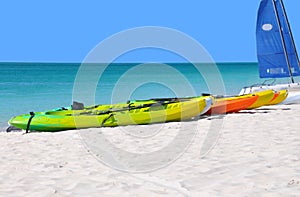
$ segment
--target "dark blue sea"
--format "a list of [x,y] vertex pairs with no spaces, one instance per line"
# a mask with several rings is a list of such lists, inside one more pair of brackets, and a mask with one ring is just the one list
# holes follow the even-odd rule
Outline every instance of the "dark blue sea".
[[105,103],[125,102],[131,99],[145,99],[163,97],[179,97],[199,95],[202,93],[223,94],[238,94],[242,87],[251,85],[265,81],[259,78],[257,63],[217,63],[217,66],[203,63],[199,64],[181,63],[151,64],[126,63],[100,64],[81,65],[80,63],[0,63],[0,127],[2,131],[7,125],[7,121],[13,116],[30,112],[31,111],[42,111],[65,106],[70,106],[73,100],[86,103],[85,105]]

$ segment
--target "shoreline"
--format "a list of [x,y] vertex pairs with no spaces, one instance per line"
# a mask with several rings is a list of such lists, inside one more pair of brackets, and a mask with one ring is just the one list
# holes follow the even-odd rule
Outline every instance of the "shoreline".
[[[191,143],[182,155],[174,161],[162,168],[143,173],[127,173],[116,170],[98,160],[82,142],[82,132],[100,132],[96,129],[74,130],[51,133],[45,132],[22,135],[24,132],[0,132],[1,155],[0,164],[0,194],[7,196],[23,196],[34,195],[45,196],[49,195],[68,196],[80,196],[84,195],[93,196],[106,195],[121,196],[144,195],[167,196],[197,196],[201,195],[220,196],[260,196],[264,195],[287,196],[295,196],[300,193],[300,136],[299,132],[300,104],[268,106],[253,110],[249,110],[223,116],[214,116],[197,120],[179,123],[174,122],[162,124],[108,128],[104,128],[100,131],[117,146],[132,152],[158,150],[163,146],[167,146],[177,134],[176,129],[180,124],[186,126],[185,128],[193,128],[196,123],[198,130]],[[204,155],[200,154],[201,147],[207,135],[211,123],[222,120],[222,129],[214,146]],[[143,138],[131,140],[124,138],[124,132],[119,132],[125,127],[130,134],[143,135],[143,131],[159,130],[160,135],[154,132],[152,138]],[[149,163],[139,164],[146,168]]]

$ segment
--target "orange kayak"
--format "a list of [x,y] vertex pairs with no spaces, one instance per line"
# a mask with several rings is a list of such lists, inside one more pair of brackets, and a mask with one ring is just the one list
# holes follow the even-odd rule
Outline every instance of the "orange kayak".
[[256,100],[260,97],[257,95],[245,95],[243,96],[238,96],[234,97],[222,98],[216,99],[216,102],[212,105],[211,109],[204,115],[220,114],[233,113],[246,109],[254,103],[256,102]]

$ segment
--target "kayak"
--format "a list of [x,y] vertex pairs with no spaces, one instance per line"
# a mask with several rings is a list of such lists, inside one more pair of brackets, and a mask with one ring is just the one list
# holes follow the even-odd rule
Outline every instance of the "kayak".
[[266,105],[271,102],[271,101],[274,97],[275,96],[275,92],[272,90],[266,90],[259,92],[255,92],[252,94],[259,96],[257,100],[251,105],[248,107],[246,108],[249,109],[253,109],[261,107],[265,105]]
[[206,114],[207,115],[220,114],[233,113],[246,109],[250,106],[255,102],[256,102],[259,96],[254,94],[248,94],[250,95],[237,96],[220,98],[216,98],[214,103],[211,108]]
[[129,103],[122,103],[110,105],[100,105],[91,107],[87,107],[81,110],[74,110],[70,109],[62,110],[55,110],[21,115],[14,117],[9,120],[9,124],[21,129],[40,131],[59,131],[73,129],[96,127],[111,127],[123,125],[147,124],[165,122],[186,120],[199,115],[210,108],[213,101],[213,97],[204,96],[206,97],[196,97],[184,99],[147,100],[145,101],[136,101]]
[[276,91],[274,96],[272,100],[268,103],[266,104],[269,105],[274,105],[282,103],[288,96],[288,91],[287,89],[283,89],[285,90]]

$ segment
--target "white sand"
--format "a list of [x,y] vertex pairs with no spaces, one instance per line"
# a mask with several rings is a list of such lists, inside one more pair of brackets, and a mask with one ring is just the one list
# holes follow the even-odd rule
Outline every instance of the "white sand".
[[[0,133],[0,196],[144,196],[276,196],[300,196],[300,105],[281,105],[279,106],[265,107],[257,110],[217,117],[207,118],[188,122],[100,129],[90,129],[78,131],[69,131],[54,133],[32,133],[24,135],[20,133]],[[82,136],[83,132],[91,134],[99,133],[121,150],[144,154],[156,151],[154,155],[162,162],[167,162],[162,158],[166,158],[182,147],[178,144],[166,153],[159,153],[162,147],[170,146],[178,134],[178,128],[186,129],[186,139],[192,136],[197,125],[198,131],[191,145],[187,147],[186,152],[175,161],[158,170],[152,170],[157,164],[154,157],[152,161],[145,160],[139,163],[133,163],[139,158],[130,158],[129,165],[130,169],[144,169],[153,171],[141,173],[129,173],[118,171],[102,163],[95,154],[94,149],[88,149],[84,143],[90,136]],[[220,131],[216,129],[219,124],[223,126]],[[213,148],[202,157],[208,148]],[[97,136],[93,140],[97,142]],[[209,147],[204,146],[208,142]]]

